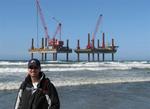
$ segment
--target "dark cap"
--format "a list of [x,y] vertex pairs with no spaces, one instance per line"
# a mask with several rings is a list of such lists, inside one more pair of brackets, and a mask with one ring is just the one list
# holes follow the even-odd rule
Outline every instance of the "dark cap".
[[28,68],[32,66],[34,66],[40,68],[41,68],[40,61],[37,59],[32,59],[28,61]]

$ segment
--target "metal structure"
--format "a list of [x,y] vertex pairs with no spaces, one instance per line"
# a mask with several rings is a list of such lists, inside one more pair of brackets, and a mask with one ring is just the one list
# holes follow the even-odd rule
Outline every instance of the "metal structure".
[[[54,48],[58,49],[62,48],[64,44],[63,40],[62,42],[61,39],[61,23],[58,24],[57,28],[53,37],[54,38],[50,38],[48,32],[48,28],[46,24],[42,10],[40,4],[39,0],[36,0],[37,8],[37,9],[39,13],[43,28],[44,28],[46,39],[47,37],[48,46],[52,46],[52,48],[56,49]],[[56,39],[56,36],[59,32],[60,34],[60,39],[58,39],[60,40]],[[57,20],[55,19],[54,19],[55,21]]]
[[101,15],[99,15],[96,25],[94,32],[92,36],[92,40],[91,41],[93,42],[90,42],[90,36],[88,39],[88,44],[86,48],[89,49],[95,48],[94,45],[94,43],[95,37],[98,31],[100,24],[100,23],[102,19],[102,15],[103,17],[102,13]]
[[[52,40],[49,41],[49,46],[52,46],[54,48],[59,49],[63,47],[64,43],[65,42],[61,40],[61,28],[62,24],[57,20],[56,21],[55,17],[52,18],[58,23],[58,25],[54,34]],[[56,37],[59,33],[59,39],[56,38]]]
[[[66,55],[66,61],[69,61],[69,53],[72,53],[72,49],[70,48],[69,47],[69,40],[67,40],[66,46],[62,46],[64,45],[64,43],[61,39],[61,24],[58,20],[53,17],[53,18],[58,24],[55,32],[53,36],[53,37],[50,38],[48,33],[48,29],[45,21],[44,16],[42,12],[42,10],[40,6],[39,0],[36,0],[37,8],[38,13],[39,13],[43,28],[44,28],[45,36],[45,38],[42,38],[41,45],[41,47],[40,48],[36,48],[34,45],[34,39],[32,39],[31,48],[30,47],[29,51],[31,54],[31,58],[33,58],[35,53],[40,53],[41,55],[41,59],[42,61],[46,61],[47,59],[47,53],[52,54],[52,60],[55,61],[57,60],[57,54],[61,53],[65,53]],[[103,32],[102,39],[102,43],[101,47],[98,39],[97,46],[96,48],[94,45],[94,41],[100,25],[102,17],[102,13],[101,15],[99,15],[95,28],[95,29],[92,35],[92,40],[90,40],[90,35],[88,32],[88,43],[85,49],[80,48],[80,40],[77,41],[77,48],[73,50],[77,55],[77,60],[80,61],[80,54],[87,54],[88,56],[88,61],[90,61],[91,53],[92,55],[92,61],[95,61],[94,57],[96,57],[93,55],[97,54],[97,61],[100,61],[100,55],[102,55],[101,61],[105,61],[105,54],[112,54],[112,61],[114,61],[114,53],[118,52],[117,51],[118,46],[115,45],[114,40],[113,38],[112,40],[112,44],[109,46],[105,46],[105,36]],[[56,38],[57,35],[59,35],[59,38]]]
[[44,16],[42,12],[42,10],[40,6],[39,0],[36,0],[37,8],[38,11],[40,15],[40,20],[41,18],[42,25],[44,29],[46,38],[49,40],[48,29],[48,28],[45,21]]
[[[97,61],[100,61],[100,55],[102,55],[102,61],[105,61],[105,54],[112,54],[111,60],[114,61],[114,53],[118,52],[117,51],[118,46],[115,45],[114,40],[113,38],[112,40],[112,44],[109,46],[105,46],[105,37],[103,32],[102,46],[100,46],[99,41],[98,39],[97,42],[97,47],[94,47],[94,40],[92,44],[92,46],[95,48],[85,48],[87,49],[83,48],[80,48],[80,40],[77,41],[77,47],[74,51],[76,54],[77,52],[77,61],[80,61],[80,54],[87,54],[88,56],[88,61],[90,61],[90,54],[92,54],[92,61],[95,61],[94,57],[96,57],[93,55],[97,54]],[[88,34],[88,40],[90,38],[90,34]]]

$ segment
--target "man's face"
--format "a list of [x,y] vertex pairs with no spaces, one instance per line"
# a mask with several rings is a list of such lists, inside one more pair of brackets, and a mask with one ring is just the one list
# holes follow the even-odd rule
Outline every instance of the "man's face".
[[41,70],[42,69],[36,66],[30,66],[28,69],[28,73],[31,77],[32,79],[32,77],[35,78],[39,78],[39,73]]

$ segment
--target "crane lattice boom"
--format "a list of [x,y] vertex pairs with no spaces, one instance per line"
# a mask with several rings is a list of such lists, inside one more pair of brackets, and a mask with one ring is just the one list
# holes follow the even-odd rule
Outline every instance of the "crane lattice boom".
[[94,32],[92,36],[92,43],[89,41],[87,47],[85,48],[89,49],[94,48],[94,44],[91,44],[94,43],[95,37],[99,28],[100,23],[102,19],[102,15],[103,14],[99,15],[99,17],[97,21],[96,26]]
[[102,15],[103,14],[99,15],[99,17],[97,21],[96,25],[92,38],[92,40],[94,40],[96,35],[99,28],[100,23],[102,19]]
[[39,0],[36,0],[37,8],[40,15],[40,17],[42,24],[43,27],[45,32],[46,37],[49,41],[48,29],[45,21],[44,16],[42,12],[42,10],[40,6]]

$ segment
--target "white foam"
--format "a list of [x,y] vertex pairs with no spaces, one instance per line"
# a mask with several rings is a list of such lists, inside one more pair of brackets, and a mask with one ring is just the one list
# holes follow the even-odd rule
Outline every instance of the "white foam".
[[55,86],[73,86],[80,85],[95,84],[101,84],[116,83],[125,83],[130,82],[128,83],[137,82],[143,82],[150,81],[150,77],[148,78],[140,78],[130,77],[132,78],[128,77],[130,78],[106,78],[108,79],[105,78],[101,79],[103,78],[99,79],[90,79],[92,78],[88,79],[77,79],[79,78],[74,79],[67,81],[69,80],[59,81],[54,81]]
[[[56,76],[56,79],[54,76],[54,84],[59,87],[60,86],[71,86],[75,85],[94,84],[114,83],[132,82],[149,81],[150,81],[150,78],[148,73],[144,72],[144,74],[136,74],[136,72],[131,72],[133,73],[132,75],[130,71],[127,70],[129,70],[133,68],[146,69],[144,68],[149,69],[150,67],[150,63],[146,61],[143,61],[139,62],[136,61],[132,62],[87,62],[71,63],[51,64],[42,64],[42,71],[47,72],[45,73],[57,72],[61,72],[53,75]],[[0,90],[5,90],[18,89],[19,86],[21,82],[21,79],[19,78],[24,78],[25,74],[26,76],[27,68],[24,66],[28,64],[26,62],[22,62],[20,65],[19,64],[20,62],[5,62],[0,61],[0,71],[0,79],[2,79],[0,83]],[[128,71],[126,72],[121,72],[113,71],[107,72],[107,74],[101,72],[99,72],[103,70],[126,70]],[[5,80],[7,80],[7,77],[12,76],[8,79],[12,79],[11,78],[16,81],[6,82],[2,82]],[[85,72],[81,72],[86,70],[91,71],[92,74],[88,74]],[[67,72],[69,71],[79,71],[77,75],[76,76],[75,72]],[[15,79],[16,76],[18,76],[18,79]],[[13,65],[18,65],[20,66],[15,66]],[[50,76],[54,74],[52,73]],[[65,71],[65,76],[64,74]],[[62,76],[61,74],[62,72]]]
[[[119,62],[90,62],[82,63],[66,64],[42,64],[42,70],[45,71],[58,71],[56,72],[63,71],[72,71],[87,70],[96,71],[101,70],[99,71],[104,70],[126,70],[134,68],[136,68],[142,69],[146,68],[150,69],[150,64],[147,64],[147,63],[143,61],[144,62],[123,62],[125,63]],[[0,64],[5,63],[5,66],[6,64],[7,63],[9,63],[8,64],[9,65],[4,68],[0,68],[0,74],[3,73],[7,73],[16,72],[18,73],[27,72],[27,68],[25,66],[25,68],[20,66],[16,67],[11,67],[9,66],[13,63],[10,64],[9,62],[0,62],[2,63]],[[15,63],[15,65],[17,65],[20,63]],[[22,63],[24,64],[20,64],[23,65],[27,63]],[[14,66],[14,63],[13,64]]]
[[20,86],[21,82],[8,82],[6,83],[0,83],[0,90],[9,90],[18,89]]
[[27,65],[27,62],[14,62],[4,61],[0,61],[0,65]]
[[123,69],[127,69],[136,68],[134,67],[139,68],[150,68],[150,64],[147,64],[146,61],[141,61],[143,62],[86,62],[82,63],[84,62],[79,63],[69,64],[56,64],[58,65],[54,64],[46,64],[41,66],[43,66],[56,67],[54,66],[60,67],[64,67],[71,68],[69,67],[73,68],[88,67],[109,67],[109,70],[111,66],[113,70],[113,66],[115,69],[120,69],[118,68]]
[[27,70],[27,68],[0,68],[0,72],[26,72]]
[[[150,78],[122,78],[118,79],[120,78],[114,79],[111,78],[107,79],[85,79],[77,78],[75,79],[76,78],[72,79],[65,80],[61,81],[63,80],[52,81],[56,87],[65,86],[74,86],[81,85],[96,84],[101,84],[116,83],[125,83],[129,82],[127,83],[138,82],[143,82],[150,81]],[[21,81],[20,82],[14,81],[16,82],[12,82],[0,83],[0,90],[11,90],[18,89],[20,87]]]

